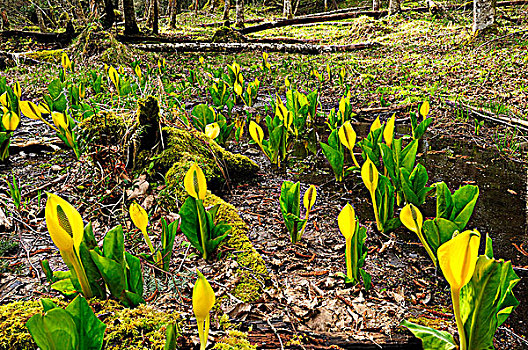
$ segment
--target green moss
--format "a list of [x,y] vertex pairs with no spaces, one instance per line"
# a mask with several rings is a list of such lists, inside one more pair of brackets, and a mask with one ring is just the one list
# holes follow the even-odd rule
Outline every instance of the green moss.
[[218,29],[214,34],[211,41],[214,43],[235,43],[246,42],[247,40],[244,36],[237,31],[229,27],[223,26]]
[[234,251],[227,258],[235,259],[241,268],[237,269],[237,277],[239,281],[235,286],[232,292],[233,295],[245,302],[255,301],[260,297],[263,287],[269,279],[269,275],[262,257],[256,251],[246,235],[247,231],[247,226],[237,213],[235,208],[218,197],[210,194],[203,203],[207,206],[221,204],[217,215],[217,219],[226,221],[232,228],[229,239],[222,244],[229,248],[229,251]]
[[130,123],[124,120],[123,117],[110,112],[102,112],[89,117],[83,120],[79,125],[79,129],[80,129],[84,139],[90,140],[90,143],[101,145],[113,145],[121,143],[123,138]]
[[436,329],[445,329],[446,327],[449,323],[450,322],[446,320],[441,318],[428,318],[423,316],[419,316],[421,317],[415,318],[412,317],[407,320],[410,322],[425,326]]
[[[166,146],[165,150],[155,157],[148,159],[154,163],[150,168],[161,173],[166,173],[165,178],[167,185],[175,189],[177,195],[183,196],[183,189],[182,185],[184,176],[191,165],[195,162],[200,166],[206,177],[209,189],[214,190],[222,187],[225,183],[225,176],[232,180],[238,180],[247,179],[255,175],[258,170],[258,166],[247,157],[226,151],[215,142],[210,140],[202,133],[193,129],[187,130],[171,127],[164,128]],[[147,163],[142,165],[143,168],[150,165]],[[138,161],[146,161],[140,157]]]
[[[104,338],[104,349],[114,350],[123,349],[161,349],[165,342],[165,327],[171,322],[181,322],[179,315],[158,311],[151,306],[141,305],[134,309],[125,308],[115,301],[110,300],[102,301],[93,299],[88,301],[99,319],[107,325]],[[0,306],[0,350],[24,350],[37,348],[24,324],[35,314],[43,312],[40,301],[25,301],[12,303]],[[53,301],[60,307],[65,308],[68,303],[61,299],[57,299]]]
[[251,344],[247,339],[248,335],[247,333],[235,330],[230,330],[227,335],[221,338],[215,345],[212,349],[227,350],[256,350],[256,346]]
[[42,61],[61,65],[61,57],[64,50],[60,49],[56,50],[42,50],[31,52],[25,54],[26,57],[40,61]]

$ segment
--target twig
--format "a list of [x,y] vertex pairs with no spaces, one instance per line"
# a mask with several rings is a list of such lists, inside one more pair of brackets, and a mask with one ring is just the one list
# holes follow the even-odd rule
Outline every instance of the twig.
[[271,323],[269,319],[266,319],[267,324],[268,324],[277,337],[279,341],[281,350],[284,350],[284,348],[282,340],[280,336],[275,328]]

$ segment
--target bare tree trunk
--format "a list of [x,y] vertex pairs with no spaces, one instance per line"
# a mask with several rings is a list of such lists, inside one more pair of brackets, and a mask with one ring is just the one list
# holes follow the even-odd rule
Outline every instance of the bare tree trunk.
[[137,34],[139,33],[139,29],[137,25],[133,0],[123,0],[123,8],[125,24],[124,34],[127,35],[132,35]]
[[39,28],[41,32],[45,32],[47,31],[44,20],[43,21],[42,9],[38,8],[36,8],[37,20]]
[[389,16],[394,15],[400,12],[401,12],[401,0],[390,0],[389,3]]
[[243,28],[244,26],[244,0],[236,0],[236,18],[234,26],[238,28]]
[[75,1],[77,2],[75,7],[76,7],[75,11],[78,17],[82,22],[86,22],[86,19],[82,5],[80,0]]
[[181,4],[180,0],[169,0],[170,12],[170,28],[175,28],[176,26],[176,15],[180,13],[181,13],[181,8],[180,4]]
[[473,33],[483,30],[491,26],[495,23],[496,7],[496,0],[474,0],[474,7],[473,11],[474,15],[473,24]]
[[230,24],[229,16],[230,6],[230,0],[225,0],[224,4],[223,17],[224,26],[229,26]]
[[372,10],[375,11],[379,11],[380,5],[380,0],[373,0],[372,6]]
[[199,4],[198,0],[194,0],[194,10],[195,14],[198,14],[199,6]]
[[2,21],[2,30],[9,30],[10,26],[10,25],[7,13],[5,9],[2,9],[1,13]]
[[153,1],[155,0],[145,0],[145,8],[146,12],[144,14],[144,18],[146,25],[148,28],[152,28],[152,24],[153,18],[152,19],[153,13]]
[[153,2],[153,19],[152,26],[153,34],[157,35],[159,32],[159,4],[158,0],[152,0]]
[[104,7],[105,15],[104,19],[103,26],[106,29],[111,28],[115,20],[114,6],[112,0],[104,0]]
[[285,17],[289,19],[291,19],[293,18],[292,7],[292,0],[284,0],[283,11],[283,17]]

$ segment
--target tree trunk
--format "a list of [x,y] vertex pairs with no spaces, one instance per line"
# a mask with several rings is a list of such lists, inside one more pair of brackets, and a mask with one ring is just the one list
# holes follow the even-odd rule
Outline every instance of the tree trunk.
[[473,11],[474,15],[473,24],[473,33],[483,30],[491,26],[495,23],[496,5],[496,0],[474,0],[474,7]]
[[9,30],[10,26],[10,25],[7,13],[5,9],[2,9],[1,13],[2,21],[2,30]]
[[124,34],[129,35],[139,34],[139,29],[137,25],[133,0],[123,0],[123,8],[125,25]]
[[77,16],[83,23],[87,21],[86,20],[83,8],[80,0],[77,0],[75,12],[76,12]]
[[157,35],[159,32],[159,4],[158,0],[153,0],[153,19],[152,26],[153,34]]
[[244,26],[244,0],[236,0],[236,18],[234,26],[237,28],[243,28]]
[[229,16],[230,4],[230,0],[225,0],[224,5],[223,15],[223,19],[222,19],[224,23],[222,24],[225,26],[229,26],[230,24]]
[[40,31],[44,33],[45,32],[47,31],[44,20],[43,19],[42,13],[42,9],[38,8],[36,10],[37,16],[37,20]]
[[175,28],[176,26],[176,16],[181,13],[181,5],[180,7],[181,1],[179,0],[169,0],[170,12],[170,23],[169,21],[170,28]]
[[389,13],[388,11],[389,16],[391,16],[401,12],[401,0],[390,0],[389,3]]
[[283,17],[285,17],[289,19],[293,18],[292,7],[292,0],[284,0],[283,15]]
[[380,0],[373,0],[372,6],[372,10],[375,11],[379,11],[380,5]]
[[104,0],[104,8],[105,14],[103,24],[104,29],[110,29],[115,21],[115,19],[114,6],[112,0]]

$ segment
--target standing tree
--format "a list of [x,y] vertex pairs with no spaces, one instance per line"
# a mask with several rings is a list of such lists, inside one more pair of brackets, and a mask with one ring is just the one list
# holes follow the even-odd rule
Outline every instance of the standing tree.
[[112,0],[104,0],[104,11],[105,13],[103,23],[103,28],[107,29],[111,28],[115,20],[114,6]]
[[396,14],[400,12],[401,12],[401,0],[390,0],[389,3],[389,16]]
[[134,35],[139,33],[139,29],[137,25],[135,13],[134,3],[133,1],[135,0],[123,0],[123,8],[125,25],[124,34],[127,35]]
[[372,5],[372,10],[375,11],[379,11],[380,7],[380,0],[373,0]]
[[477,31],[481,31],[491,26],[495,23],[496,5],[496,0],[474,0],[473,5],[474,3],[473,15],[474,13],[473,26],[473,33],[476,33]]
[[290,19],[294,18],[293,17],[292,6],[292,0],[284,0],[283,15],[283,17]]
[[236,18],[234,26],[238,28],[243,28],[244,26],[244,0],[236,0]]
[[175,28],[176,26],[176,16],[181,13],[181,0],[169,0],[170,14],[170,22],[169,24],[171,28]]
[[230,0],[225,0],[224,4],[223,17],[223,25],[225,26],[229,26],[230,24],[229,16],[230,4]]

